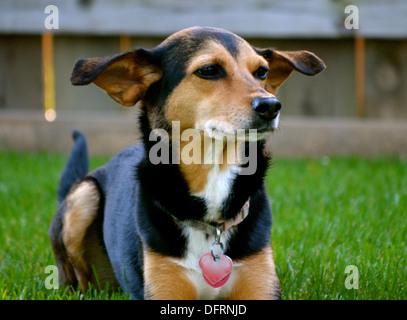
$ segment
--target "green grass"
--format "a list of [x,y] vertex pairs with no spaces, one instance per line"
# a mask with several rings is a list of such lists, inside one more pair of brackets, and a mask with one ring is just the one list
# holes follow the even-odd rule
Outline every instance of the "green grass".
[[[268,177],[267,184],[272,201],[274,223],[272,234],[277,270],[281,283],[283,298],[288,299],[407,299],[407,250],[406,246],[407,226],[407,161],[399,159],[384,159],[364,160],[359,158],[347,159],[330,159],[324,158],[319,160],[277,160]],[[347,289],[344,284],[347,276],[344,269],[349,265],[357,266],[359,273],[359,289]]]
[[[406,246],[407,224],[407,160],[395,158],[384,158],[368,160],[357,158],[330,159],[324,158],[316,160],[301,159],[297,160],[276,159],[266,181],[272,202],[273,218],[272,240],[278,274],[281,284],[283,299],[407,299],[407,251]],[[110,296],[105,292],[92,289],[82,295],[78,292],[72,294],[62,289],[51,290],[45,288],[45,266],[55,264],[47,234],[48,227],[56,208],[55,192],[60,172],[66,162],[66,157],[44,153],[36,154],[0,153],[0,299],[127,299],[120,291]],[[349,265],[356,265],[360,276],[358,289],[346,289],[345,284],[346,275],[345,268]],[[92,169],[105,162],[104,158],[92,158],[91,165]]]

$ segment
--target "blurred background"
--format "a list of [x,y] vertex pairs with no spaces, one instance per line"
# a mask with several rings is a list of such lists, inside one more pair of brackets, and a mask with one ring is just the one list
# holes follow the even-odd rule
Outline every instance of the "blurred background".
[[173,32],[196,25],[225,28],[243,37],[253,45],[260,47],[273,47],[280,50],[310,50],[326,61],[327,69],[318,76],[310,77],[294,73],[278,92],[278,96],[283,105],[280,129],[269,142],[276,157],[365,156],[391,155],[407,157],[407,0],[357,0],[353,1],[337,0],[254,0],[250,1],[240,0],[69,0],[0,0],[0,146],[1,150],[47,151],[68,153],[72,145],[70,136],[73,128],[77,128],[87,135],[91,154],[113,154],[126,146],[137,142],[137,108],[126,108],[117,104],[96,86],[73,87],[69,80],[75,61],[80,58],[110,55],[137,47],[153,48]]

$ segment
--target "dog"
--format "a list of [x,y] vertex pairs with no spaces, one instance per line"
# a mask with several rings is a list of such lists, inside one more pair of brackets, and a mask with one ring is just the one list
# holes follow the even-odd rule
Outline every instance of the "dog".
[[[264,177],[270,161],[270,156],[265,147],[267,138],[278,126],[281,104],[276,97],[276,90],[294,70],[306,75],[315,75],[325,69],[324,62],[313,53],[306,51],[283,51],[255,48],[237,35],[223,29],[204,27],[193,27],[174,33],[154,49],[138,48],[130,52],[99,58],[80,59],[76,62],[71,78],[72,85],[85,85],[93,83],[105,91],[112,99],[125,106],[139,105],[140,111],[139,123],[142,136],[141,142],[120,152],[105,165],[89,173],[86,140],[81,133],[74,131],[74,147],[59,182],[58,193],[59,206],[49,228],[49,234],[59,273],[59,283],[86,291],[90,283],[99,289],[119,287],[134,299],[281,299],[281,293],[270,241],[272,220],[271,210],[264,184]],[[179,155],[187,148],[199,154],[194,161],[180,161]],[[167,154],[168,161],[155,162],[150,159],[158,143],[162,148],[155,154],[159,158]],[[189,138],[174,140],[174,133],[183,134],[188,130],[195,132]],[[252,153],[246,163],[238,163],[238,154]],[[156,130],[168,132],[168,136],[152,137]],[[249,174],[242,174],[243,170],[254,164],[256,169]],[[246,140],[250,129],[257,134]],[[240,139],[235,138],[239,130],[243,132]],[[214,151],[211,147],[215,144],[221,145]]]

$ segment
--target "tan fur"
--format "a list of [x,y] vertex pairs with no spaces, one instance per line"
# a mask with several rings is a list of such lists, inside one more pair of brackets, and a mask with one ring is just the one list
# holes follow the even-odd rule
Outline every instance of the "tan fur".
[[103,63],[108,63],[108,65],[92,82],[107,92],[109,96],[119,103],[125,106],[132,106],[138,101],[143,98],[149,86],[160,79],[162,75],[159,68],[149,64],[145,64],[138,56],[137,51],[126,54],[124,54],[121,58],[115,59],[111,62],[104,60],[107,58],[91,58],[86,60],[81,67],[81,72],[85,72],[92,71],[97,66]]
[[[206,120],[217,121],[228,126],[231,130],[244,129],[249,129],[249,123],[252,117],[251,102],[253,98],[265,85],[265,81],[258,81],[253,78],[252,73],[261,65],[267,66],[267,61],[256,53],[246,42],[242,42],[239,55],[236,60],[220,43],[212,41],[202,50],[198,52],[191,62],[187,69],[186,76],[174,90],[169,99],[166,108],[166,113],[168,121],[181,121],[181,130],[193,128],[205,129],[201,126]],[[210,63],[215,63],[221,65],[229,76],[224,79],[216,81],[208,81],[198,77],[193,74],[197,69]]]
[[278,299],[280,298],[279,289],[279,281],[276,273],[272,250],[271,247],[267,247],[260,252],[245,259],[236,261],[236,264],[241,264],[241,266],[235,268],[233,272],[237,272],[235,284],[229,295],[228,299],[233,300],[261,300]]
[[[242,260],[234,260],[235,266],[233,270],[234,278],[234,284],[226,299],[233,300],[262,300],[279,299],[280,295],[279,291],[280,285],[275,269],[272,250],[269,246],[260,252]],[[149,299],[160,300],[186,300],[197,299],[197,290],[187,276],[187,269],[174,262],[168,257],[155,253],[148,249],[144,249],[144,256],[145,297]]]
[[198,193],[204,190],[207,183],[207,177],[209,172],[213,166],[209,165],[201,164],[203,165],[196,164],[192,164],[186,165],[181,162],[180,169],[188,185],[190,192],[194,193]]
[[199,137],[195,136],[189,141],[181,141],[180,150],[187,150],[191,153],[200,148],[200,156],[195,157],[196,163],[185,163],[181,153],[180,169],[187,183],[189,188],[192,193],[198,193],[204,190],[207,182],[207,176],[210,171],[215,165],[219,166],[220,171],[226,171],[230,166],[234,166],[238,164],[238,154],[244,146],[242,142],[231,139],[228,141],[216,141],[208,136],[203,132],[198,132]]
[[157,253],[155,253],[148,249],[144,249],[144,266],[145,288],[145,294],[146,298],[157,300],[197,300],[197,291],[186,275],[186,269],[170,260],[170,258]]
[[93,223],[97,217],[100,197],[99,193],[94,184],[86,181],[78,185],[68,196],[66,200],[67,211],[64,213],[62,238],[70,261],[74,269],[81,291],[87,291],[89,282],[104,288],[108,282],[112,288],[117,285],[109,259],[104,252],[96,229]]

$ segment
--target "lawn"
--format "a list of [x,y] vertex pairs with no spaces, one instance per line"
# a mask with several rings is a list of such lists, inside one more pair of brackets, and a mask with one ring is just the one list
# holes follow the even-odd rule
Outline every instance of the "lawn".
[[[407,224],[407,160],[392,158],[365,159],[359,158],[322,158],[317,160],[305,159],[276,159],[267,177],[266,182],[274,212],[273,219],[272,240],[278,275],[280,279],[283,299],[407,299],[407,250],[406,246]],[[47,234],[48,226],[56,208],[55,192],[59,174],[65,163],[66,156],[43,153],[36,154],[0,153],[0,299],[108,299],[108,294],[91,289],[84,296],[77,292],[73,295],[62,289],[46,289],[45,282],[47,275],[45,267],[55,264]],[[105,162],[106,158],[91,158],[91,169]],[[128,298],[118,291],[110,298],[123,299]],[[346,266],[354,266],[352,270],[345,272]]]

